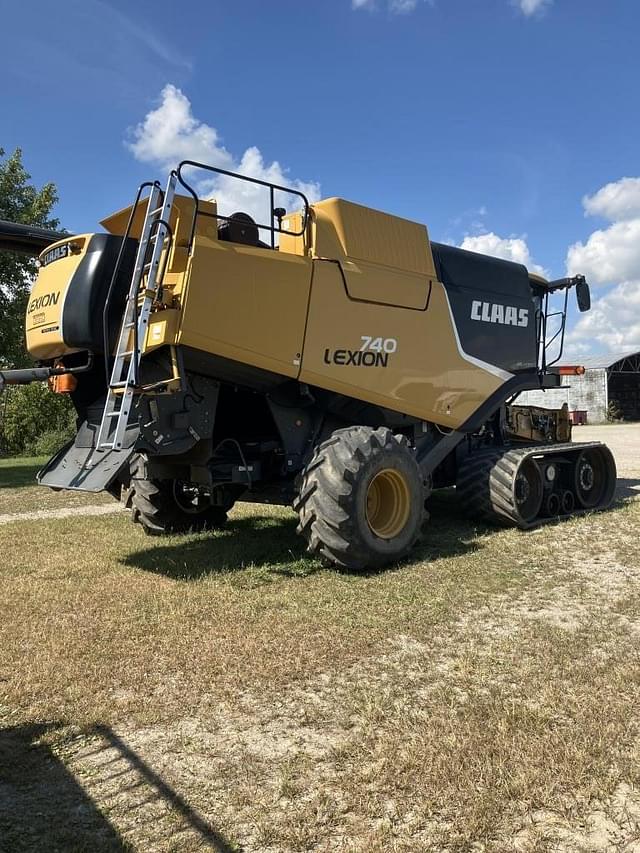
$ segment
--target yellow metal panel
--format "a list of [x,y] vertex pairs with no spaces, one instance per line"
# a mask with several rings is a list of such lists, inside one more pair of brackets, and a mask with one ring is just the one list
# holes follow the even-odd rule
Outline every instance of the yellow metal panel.
[[73,275],[84,256],[92,234],[63,239],[50,246],[40,256],[49,255],[57,249],[70,243],[75,248],[65,257],[60,257],[40,269],[32,289],[27,306],[25,326],[27,350],[34,359],[48,359],[58,357],[77,350],[68,347],[64,342],[63,311],[67,289]]
[[180,317],[180,311],[176,309],[168,309],[155,312],[150,315],[146,338],[143,352],[147,353],[162,346],[175,343],[177,336]]
[[[303,255],[307,253],[304,236],[294,236],[286,234],[279,234],[279,252]],[[286,216],[283,220],[283,228],[296,232],[300,231],[302,227],[302,213],[293,213]]]
[[[173,233],[173,242],[175,246],[185,246],[188,242],[190,234],[194,209],[194,200],[189,196],[175,195],[169,222]],[[196,233],[217,239],[217,220],[211,214],[217,213],[217,204],[213,201],[199,201],[198,208],[199,214],[196,225]],[[116,212],[101,220],[100,224],[110,233],[123,236],[126,230],[132,207],[131,205]],[[147,207],[147,199],[143,199],[136,207],[131,229],[130,236],[136,239],[140,238]]]
[[385,305],[393,305],[420,310],[425,310],[427,303],[431,279],[427,276],[361,261],[355,262],[346,260],[342,264],[348,294],[353,299],[364,300]]
[[[166,266],[165,276],[163,280],[163,302],[170,305],[174,297],[178,297],[182,291],[183,279],[189,260],[188,245],[191,232],[194,203],[192,197],[176,195],[170,217],[170,223],[173,235],[170,254]],[[196,235],[217,241],[217,204],[213,201],[200,201],[198,205],[199,216],[196,221]],[[101,223],[109,233],[124,236],[132,207],[129,206],[103,219]],[[133,238],[140,239],[147,203],[144,199],[137,205],[130,233]],[[165,265],[162,257],[161,266]]]
[[[333,198],[314,204],[314,211],[323,213],[333,224],[344,255],[357,260],[364,260],[421,274],[436,277],[427,229],[424,225],[394,216],[337,198]],[[337,257],[324,251],[322,247],[317,247],[319,256]]]
[[[453,428],[462,424],[503,381],[499,378],[470,362],[459,352],[443,285],[434,281],[428,309],[421,311],[354,301],[348,298],[337,264],[314,260],[313,281],[300,380]],[[373,348],[366,349],[366,339]]]
[[312,222],[311,227],[312,241],[312,256],[318,258],[339,259],[341,260],[346,258],[345,250],[339,239],[333,219],[329,216],[328,212],[324,210],[319,206],[314,206],[312,212]]
[[311,276],[311,259],[272,250],[200,238],[196,242],[182,300],[183,313],[178,343],[292,377],[298,376]]

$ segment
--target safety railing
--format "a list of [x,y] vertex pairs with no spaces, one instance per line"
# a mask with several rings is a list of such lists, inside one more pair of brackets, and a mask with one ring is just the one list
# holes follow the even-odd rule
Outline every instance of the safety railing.
[[[544,374],[547,370],[558,362],[562,357],[564,346],[568,297],[568,288],[564,293],[564,303],[561,310],[549,312],[549,291],[542,296],[540,308],[536,312],[537,329],[538,367],[540,374]],[[561,318],[557,330],[548,337],[550,321],[557,317]],[[557,341],[557,352],[551,352],[553,345]]]
[[[270,223],[255,222],[256,227],[260,230],[269,231],[271,248],[275,248],[277,234],[284,234],[296,237],[300,237],[306,235],[310,209],[309,202],[304,193],[299,190],[233,172],[217,167],[190,160],[181,161],[175,172],[179,182],[194,199],[194,211],[189,240],[189,252],[192,248],[198,216],[203,215],[209,216],[223,222],[231,222],[233,217],[218,213],[205,213],[199,209],[199,195],[184,176],[184,171],[190,169],[197,169],[262,187],[268,192]],[[294,196],[300,198],[302,205],[302,222],[299,231],[283,226],[283,221],[286,215],[286,209],[275,206],[275,199],[276,193],[282,193],[288,196]]]

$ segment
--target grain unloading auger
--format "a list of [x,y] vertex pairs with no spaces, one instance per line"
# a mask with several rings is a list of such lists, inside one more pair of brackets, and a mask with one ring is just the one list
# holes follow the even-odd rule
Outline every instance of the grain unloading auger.
[[[430,242],[425,226],[335,198],[312,204],[298,191],[187,161],[171,174],[166,186],[142,184],[133,205],[104,219],[105,233],[65,236],[45,248],[27,310],[27,345],[38,366],[28,371],[5,371],[4,383],[48,378],[55,390],[69,393],[78,414],[78,434],[38,474],[39,483],[58,489],[107,490],[131,504],[134,519],[150,534],[216,528],[237,499],[293,504],[311,553],[351,570],[379,566],[404,556],[418,539],[425,520],[425,504],[432,490],[456,484],[466,508],[484,520],[527,528],[555,518],[608,507],[613,497],[616,474],[611,452],[601,443],[572,443],[568,411],[517,406],[515,397],[526,389],[558,387],[560,375],[549,362],[549,295],[564,292],[556,342],[562,346],[568,291],[575,286],[581,311],[589,307],[588,286],[582,277],[547,282],[521,265]],[[221,216],[214,201],[200,200],[188,180],[197,169],[263,190],[270,208],[264,224],[244,213]],[[292,211],[275,205],[285,198]]]

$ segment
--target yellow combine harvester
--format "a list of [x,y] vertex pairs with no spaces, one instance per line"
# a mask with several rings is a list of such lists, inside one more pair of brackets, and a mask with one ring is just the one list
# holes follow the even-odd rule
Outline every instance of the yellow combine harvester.
[[[309,204],[303,193],[186,160],[170,176],[164,189],[156,182],[141,185],[133,205],[102,220],[105,232],[61,237],[6,225],[4,247],[43,250],[26,317],[27,346],[38,367],[2,374],[5,384],[48,379],[54,390],[70,394],[78,414],[78,434],[40,471],[37,481],[52,488],[110,492],[131,504],[134,518],[151,534],[218,527],[237,499],[293,503],[311,553],[350,570],[379,566],[404,556],[417,540],[426,518],[425,503],[433,489],[456,484],[468,509],[482,519],[527,528],[553,518],[606,507],[613,497],[616,473],[612,455],[602,443],[572,444],[568,413],[511,405],[521,390],[558,386],[561,378],[548,363],[549,294],[564,291],[560,334],[563,338],[568,291],[575,285],[581,310],[589,308],[589,288],[582,277],[551,282],[529,273],[524,266],[431,242],[425,226],[336,198]],[[214,201],[200,200],[189,182],[196,170],[225,175],[264,189],[271,214],[263,224],[242,213],[222,217]],[[294,199],[291,212],[275,205],[276,198]]]

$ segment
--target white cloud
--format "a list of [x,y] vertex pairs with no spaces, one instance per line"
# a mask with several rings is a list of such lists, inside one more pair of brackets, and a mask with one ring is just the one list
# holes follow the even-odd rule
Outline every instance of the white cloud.
[[[408,14],[414,12],[421,0],[351,0],[352,9],[373,11],[384,5],[389,13],[397,15]],[[522,12],[527,17],[531,17],[535,15],[541,15],[555,0],[511,0],[512,4]],[[426,0],[431,7],[435,4],[435,0]]]
[[524,237],[518,237],[502,238],[493,232],[489,232],[475,236],[467,235],[461,244],[460,248],[493,256],[525,265],[529,271],[545,276],[547,275],[545,269],[533,261],[529,248]]
[[[471,234],[484,234],[487,230],[484,220],[488,213],[488,209],[484,204],[476,208],[468,208],[459,215],[449,220],[449,226],[459,232],[461,231],[467,236]],[[456,245],[456,240],[449,236],[445,241],[452,245]]]
[[[380,0],[385,5],[388,12],[393,15],[402,15],[412,13],[418,6],[419,0]],[[352,9],[373,11],[378,8],[378,0],[352,0]],[[432,6],[435,0],[425,0]]]
[[[161,92],[160,105],[145,116],[144,120],[133,129],[127,147],[139,161],[152,164],[167,172],[185,158],[300,190],[312,201],[319,199],[319,184],[292,179],[278,162],[266,163],[258,147],[251,146],[238,158],[225,148],[216,128],[201,121],[193,115],[191,103],[179,88],[168,83]],[[193,173],[201,197],[215,196],[221,213],[228,215],[238,210],[247,212],[260,222],[267,223],[269,215],[268,190],[223,176],[211,179],[205,171]],[[290,210],[301,206],[294,196],[276,197],[276,205],[281,205]]]
[[514,3],[526,17],[531,17],[537,13],[541,13],[552,4],[553,0],[514,0]]
[[407,14],[413,12],[417,5],[418,0],[390,0],[389,4],[389,10],[395,14]]
[[624,177],[618,181],[609,183],[592,195],[583,197],[583,203],[586,214],[600,216],[614,222],[640,217],[640,178]]
[[640,282],[625,282],[613,288],[604,296],[594,301],[590,311],[581,316],[574,328],[568,334],[566,340],[567,352],[583,353],[588,352],[600,352],[609,350],[640,349]]
[[576,242],[568,248],[566,264],[568,275],[583,274],[591,284],[605,286],[603,295],[594,300],[591,311],[582,316],[568,335],[568,344],[573,347],[586,347],[590,350],[640,348],[640,178],[622,178],[603,187],[593,195],[584,197],[583,204],[587,214],[604,216],[613,222],[607,228],[595,230],[584,242]]
[[605,229],[593,231],[585,243],[577,242],[569,247],[567,257],[567,266],[568,274],[584,274],[591,283],[596,285],[616,283],[622,281],[640,280],[640,217],[629,221],[617,222]]

